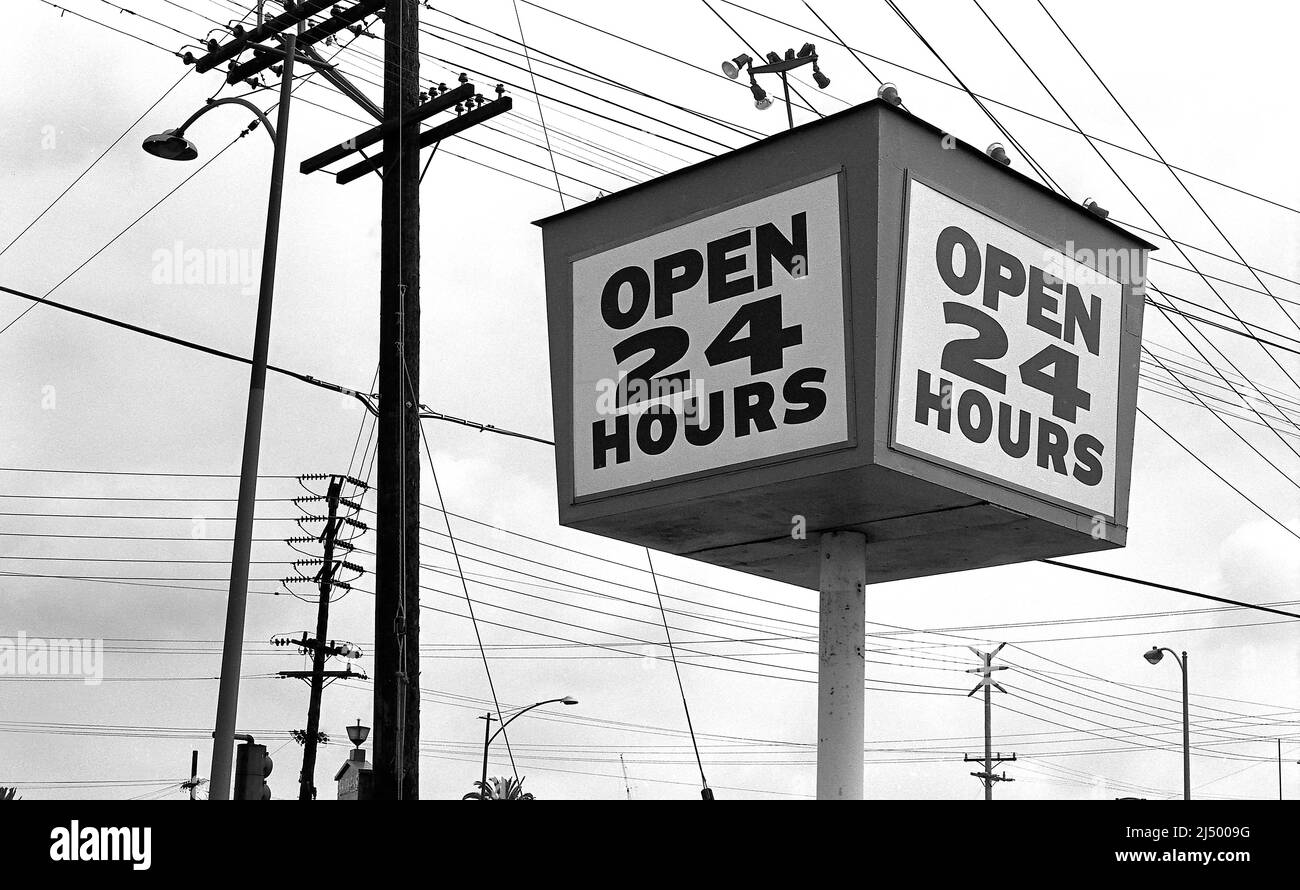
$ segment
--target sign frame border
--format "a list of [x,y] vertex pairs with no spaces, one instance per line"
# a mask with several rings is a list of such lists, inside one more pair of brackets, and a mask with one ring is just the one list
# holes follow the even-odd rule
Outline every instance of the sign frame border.
[[[910,167],[904,170],[904,192],[902,206],[902,224],[899,256],[897,310],[892,341],[892,364],[889,423],[888,448],[906,456],[1000,487],[1088,518],[1102,517],[1110,526],[1117,525],[1116,514],[1119,499],[1119,466],[1115,466],[1111,487],[1111,512],[1101,513],[1074,502],[1040,492],[1023,485],[935,456],[897,442],[898,399],[901,383],[901,345],[905,312],[906,271],[909,247],[909,228],[913,182],[918,182],[949,199],[996,221],[1047,248],[1065,255],[1064,245],[1053,243],[973,200],[954,194],[952,190],[926,176],[919,175]],[[1119,313],[1119,343],[1117,343],[1115,417],[1116,441],[1108,444],[1117,449],[1122,428],[1120,413],[1124,371],[1122,357],[1126,307],[1133,286],[1116,280],[1097,269],[1095,263],[1083,263],[1070,258],[1120,286]]]
[[[844,358],[846,437],[839,441],[728,465],[724,468],[703,469],[577,496],[576,491],[576,465],[571,467],[568,501],[570,506],[589,505],[605,499],[656,489],[675,484],[803,459],[808,457],[855,449],[859,446],[853,335],[853,294],[849,258],[849,227],[846,165],[838,164],[795,177],[667,223],[645,229],[628,236],[611,240],[569,257],[567,261],[570,308],[572,313],[574,263],[590,257],[792,189],[834,176],[838,193],[841,281],[841,312]],[[569,378],[574,379],[574,362],[577,350],[573,342],[574,326],[571,320],[568,335],[570,347]],[[570,429],[573,421],[572,392],[567,412]]]

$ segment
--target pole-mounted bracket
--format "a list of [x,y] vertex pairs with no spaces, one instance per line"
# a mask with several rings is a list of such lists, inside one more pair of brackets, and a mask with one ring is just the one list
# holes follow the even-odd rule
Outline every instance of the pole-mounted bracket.
[[266,20],[260,25],[248,31],[243,31],[236,25],[234,39],[221,46],[214,39],[206,44],[209,52],[195,61],[195,70],[199,73],[205,73],[225,61],[232,59],[253,46],[329,8],[335,0],[304,0],[281,14]]
[[[457,134],[475,125],[512,110],[512,97],[502,95],[499,99],[489,101],[481,100],[475,107],[460,114],[456,118],[448,120],[421,133],[417,142],[417,151]],[[381,152],[339,172],[336,176],[337,183],[341,185],[355,181],[370,172],[381,172],[386,160]]]
[[[397,127],[396,120],[390,120],[369,129],[343,142],[305,160],[300,165],[300,172],[307,175],[380,141]],[[440,112],[471,99],[475,91],[474,86],[468,82],[429,99],[415,108],[405,116],[405,122],[409,125],[418,123]]]
[[[337,13],[297,35],[296,43],[303,47],[309,46],[344,29],[381,10],[387,0],[361,0],[355,6]],[[277,61],[277,54],[264,51],[260,53],[255,51],[254,58],[239,65],[232,65],[227,74],[227,83],[234,84],[272,66]]]

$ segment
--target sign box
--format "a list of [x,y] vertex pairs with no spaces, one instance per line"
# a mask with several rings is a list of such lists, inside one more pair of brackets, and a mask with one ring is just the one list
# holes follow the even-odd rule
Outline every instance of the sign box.
[[560,519],[563,525],[816,589],[819,532],[849,529],[867,534],[869,581],[877,582],[1124,546],[1148,243],[904,111],[876,100],[539,221],[543,231]]

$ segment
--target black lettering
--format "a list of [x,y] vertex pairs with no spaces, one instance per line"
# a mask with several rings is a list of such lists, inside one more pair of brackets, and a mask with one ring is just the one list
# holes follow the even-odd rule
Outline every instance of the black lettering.
[[629,336],[614,346],[612,352],[619,365],[641,352],[651,352],[650,357],[620,380],[618,396],[620,406],[685,388],[691,372],[685,369],[665,376],[660,373],[682,360],[689,348],[689,335],[685,330],[674,326],[663,326],[643,330]]
[[998,429],[999,443],[1004,453],[1013,458],[1020,458],[1026,455],[1030,446],[1030,435],[1031,417],[1029,412],[1022,410],[1016,411],[1018,418],[1018,437],[1013,440],[1011,431],[1013,408],[1003,401],[999,406],[999,418]]
[[1065,456],[1069,449],[1068,436],[1064,428],[1049,420],[1040,417],[1039,422],[1037,457],[1037,465],[1042,468],[1050,468],[1055,472],[1062,475],[1068,475],[1065,463]]
[[1075,457],[1078,462],[1073,471],[1074,478],[1086,485],[1093,486],[1098,484],[1102,479],[1103,473],[1100,457],[1104,450],[1103,444],[1094,436],[1087,434],[1083,434],[1076,437],[1074,448]]
[[795,371],[784,383],[782,393],[784,400],[789,404],[801,404],[806,407],[795,409],[788,406],[783,417],[783,423],[791,425],[812,422],[823,413],[827,404],[826,393],[821,388],[809,385],[813,383],[824,383],[827,372],[824,368],[810,367]]
[[1057,338],[1061,337],[1061,324],[1052,318],[1046,317],[1043,312],[1053,316],[1058,312],[1058,299],[1051,294],[1059,295],[1061,284],[1059,280],[1047,274],[1042,269],[1030,266],[1026,321],[1031,326]]
[[751,275],[729,281],[729,275],[745,271],[747,264],[745,254],[728,255],[741,250],[751,243],[751,231],[746,229],[709,242],[706,249],[708,266],[708,302],[712,303],[749,293],[754,290],[754,280]]
[[[978,285],[981,273],[979,252],[977,244],[969,234],[958,226],[948,226],[939,235],[936,245],[936,262],[939,273],[947,286],[955,293],[961,295],[971,295]],[[961,247],[964,257],[963,272],[958,276],[953,267],[954,248]]]
[[[706,446],[718,439],[725,427],[725,408],[724,395],[722,391],[709,392],[707,411],[708,427],[702,427],[695,423],[688,422],[684,424],[684,434],[686,439],[691,445],[700,446]],[[690,401],[693,407],[697,401],[694,397]]]
[[1020,295],[1025,288],[1026,278],[1024,266],[1016,257],[990,244],[986,248],[983,300],[985,306],[994,310],[998,310],[1000,295],[1015,297]]
[[[802,344],[802,325],[782,326],[781,294],[775,294],[742,305],[705,351],[706,361],[715,366],[748,357],[750,374],[754,375],[783,368],[784,349]],[[744,337],[738,336],[742,330],[748,330]]]
[[[963,434],[972,442],[984,443],[991,435],[993,424],[992,408],[987,398],[980,391],[973,389],[966,389],[959,398],[957,415],[959,426]],[[972,413],[979,413],[979,422],[973,420]]]
[[630,423],[627,414],[619,414],[614,419],[615,428],[612,433],[608,432],[606,421],[602,419],[592,424],[593,469],[603,469],[607,463],[608,451],[614,448],[618,465],[630,461]]
[[1080,291],[1077,287],[1070,285],[1066,289],[1064,320],[1065,338],[1068,343],[1073,344],[1076,338],[1076,331],[1081,332],[1088,350],[1094,355],[1099,355],[1101,315],[1102,308],[1100,297],[1090,294],[1090,308],[1085,309]]
[[794,276],[797,266],[803,275],[808,274],[808,244],[806,212],[801,212],[791,217],[791,237],[788,241],[773,223],[764,223],[757,228],[755,237],[757,288],[771,287],[773,281],[773,260],[779,262],[786,272]]
[[688,290],[698,283],[703,273],[703,258],[698,250],[688,249],[654,260],[654,280],[655,318],[664,318],[673,314],[673,304],[675,295]]
[[[647,455],[657,455],[667,451],[675,439],[678,423],[676,412],[665,406],[653,406],[645,411],[638,420],[636,435],[638,448]],[[655,435],[656,425],[660,434]]]
[[[649,276],[644,269],[637,266],[630,266],[620,270],[610,277],[602,291],[601,302],[601,310],[602,318],[609,327],[616,330],[623,330],[633,326],[644,316],[649,304],[651,289]],[[621,297],[622,287],[626,284],[630,286],[632,300],[629,308],[625,313],[621,307]]]
[[949,380],[941,378],[938,392],[931,392],[931,376],[925,370],[918,370],[917,387],[917,400],[914,417],[917,423],[928,426],[929,412],[934,411],[938,413],[937,427],[945,433],[950,431],[951,423],[951,398],[952,385]]
[[759,431],[769,431],[776,428],[776,423],[770,414],[776,396],[772,386],[763,380],[750,383],[735,387],[734,395],[736,426],[735,437],[740,438],[750,435],[752,424]]
[[1006,376],[981,360],[997,360],[1007,354],[1009,344],[1007,334],[996,318],[974,306],[956,301],[948,301],[943,304],[945,323],[970,327],[976,331],[977,337],[950,341],[941,352],[940,368],[972,382],[1000,393],[1006,393]]

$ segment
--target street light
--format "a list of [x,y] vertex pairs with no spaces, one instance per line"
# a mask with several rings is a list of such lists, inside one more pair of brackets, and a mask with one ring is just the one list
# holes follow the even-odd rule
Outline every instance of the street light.
[[755,100],[755,106],[760,110],[767,110],[773,103],[757,82],[755,75],[766,73],[779,73],[783,84],[789,129],[794,127],[788,79],[788,71],[809,64],[813,65],[813,78],[819,89],[826,89],[831,81],[819,68],[817,55],[813,43],[805,43],[797,53],[793,48],[786,50],[784,57],[775,52],[766,53],[766,64],[755,67],[750,56],[743,54],[722,63],[722,71],[730,79],[738,79],[742,70],[748,69],[750,78],[750,88]]
[[733,59],[722,62],[722,70],[727,77],[734,80],[738,78],[740,71],[752,63],[752,58],[748,55],[742,53]]
[[495,733],[491,732],[491,722],[495,719],[490,712],[484,715],[485,725],[485,739],[482,768],[481,783],[486,787],[487,779],[488,753],[490,745],[509,723],[531,710],[547,704],[560,703],[570,707],[579,703],[575,698],[566,695],[564,697],[537,702],[522,709],[505,719]]
[[346,728],[349,739],[354,745],[354,747],[359,749],[366,741],[370,732],[370,727],[362,725],[358,717],[356,724]]
[[272,306],[285,163],[289,105],[292,93],[296,35],[291,32],[286,37],[276,126],[272,126],[264,113],[249,101],[234,97],[211,101],[197,111],[178,128],[148,137],[141,146],[150,155],[168,160],[193,160],[199,155],[196,146],[183,134],[198,118],[222,104],[237,104],[253,111],[274,142],[274,146],[243,447],[237,509],[210,778],[210,800],[229,800],[252,538]]
[[149,154],[162,159],[188,161],[198,158],[198,152],[194,143],[185,137],[185,132],[197,119],[217,107],[226,104],[236,104],[251,110],[266,130],[273,142],[277,141],[276,130],[264,113],[250,101],[237,97],[211,100],[188,118],[180,127],[166,130],[148,137],[142,142],[142,148]]
[[1184,800],[1191,800],[1190,765],[1190,734],[1189,721],[1187,651],[1182,652],[1181,658],[1171,649],[1153,646],[1151,650],[1144,653],[1144,657],[1150,664],[1155,665],[1161,661],[1165,652],[1173,656],[1180,666],[1182,677],[1183,740]]

